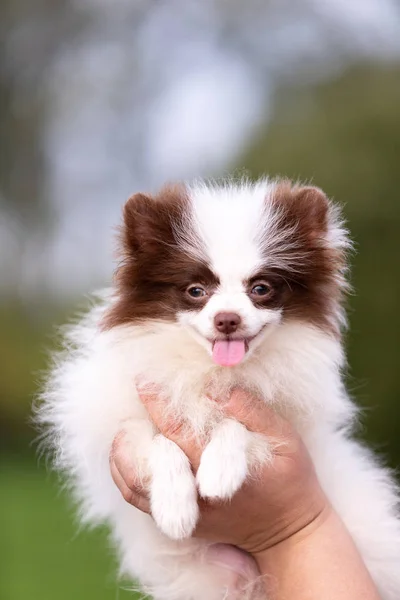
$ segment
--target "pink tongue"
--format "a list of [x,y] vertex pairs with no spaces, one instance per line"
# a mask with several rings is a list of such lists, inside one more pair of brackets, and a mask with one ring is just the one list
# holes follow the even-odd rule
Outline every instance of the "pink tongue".
[[216,364],[223,366],[232,366],[241,362],[245,354],[245,340],[218,340],[214,342],[213,351],[213,359]]

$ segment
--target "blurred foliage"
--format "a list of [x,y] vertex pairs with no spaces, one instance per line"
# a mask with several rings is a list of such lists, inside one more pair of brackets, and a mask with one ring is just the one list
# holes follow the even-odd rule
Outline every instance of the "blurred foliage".
[[44,144],[46,114],[49,110],[46,77],[51,67],[53,59],[78,30],[78,19],[67,0],[35,0],[31,3],[24,0],[1,0],[0,5],[0,39],[2,43],[2,51],[0,55],[0,139],[4,141],[4,151],[0,151],[0,208],[9,212],[17,218],[19,224],[30,228],[43,226],[43,221],[51,218],[51,205],[46,195],[46,160]]
[[360,405],[366,408],[363,421],[369,441],[396,466],[400,463],[400,418],[399,410],[400,392],[398,336],[400,331],[400,247],[399,242],[400,220],[400,69],[398,65],[387,68],[373,66],[352,69],[336,80],[312,89],[290,88],[281,89],[275,98],[276,110],[272,124],[259,134],[258,138],[240,162],[255,177],[263,174],[282,175],[314,183],[324,189],[330,197],[344,204],[344,211],[356,250],[352,260],[352,281],[354,293],[349,300],[350,329],[348,336],[349,364],[349,389]]
[[30,451],[29,445],[35,434],[30,422],[32,400],[38,388],[42,374],[47,364],[47,351],[50,346],[54,346],[52,339],[54,332],[54,322],[61,322],[61,318],[54,308],[46,310],[42,308],[37,310],[27,309],[24,304],[17,301],[13,303],[7,302],[0,307],[0,448],[4,450]]

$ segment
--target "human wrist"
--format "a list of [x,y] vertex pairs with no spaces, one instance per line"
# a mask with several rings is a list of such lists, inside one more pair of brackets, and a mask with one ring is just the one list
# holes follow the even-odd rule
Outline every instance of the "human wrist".
[[324,525],[326,521],[335,517],[335,512],[322,491],[309,506],[308,510],[303,513],[300,511],[296,518],[287,521],[274,535],[270,536],[250,553],[254,558],[258,564],[268,562],[276,555],[287,552],[291,547],[296,546],[306,540],[313,537]]
[[288,569],[298,574],[299,570],[298,566],[301,565],[300,573],[304,565],[304,557],[313,556],[316,551],[318,553],[321,540],[331,528],[335,526],[334,522],[337,516],[330,504],[327,502],[318,513],[313,516],[311,520],[298,529],[276,543],[258,552],[252,554],[260,574],[264,581],[265,588],[271,600],[278,600],[286,595],[283,591],[286,587],[284,582],[287,576]]
[[328,503],[322,512],[311,522],[296,533],[275,545],[253,555],[262,578],[269,598],[273,600],[282,600],[289,597],[299,600],[314,600],[322,597],[327,600],[381,600],[379,593],[363,561],[351,536],[340,517]]

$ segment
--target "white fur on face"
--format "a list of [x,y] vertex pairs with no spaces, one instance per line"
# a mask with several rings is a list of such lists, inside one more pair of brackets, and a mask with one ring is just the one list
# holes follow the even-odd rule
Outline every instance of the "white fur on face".
[[265,261],[261,252],[261,241],[268,233],[268,226],[273,224],[274,219],[266,214],[266,200],[274,189],[274,185],[262,180],[256,185],[237,187],[238,186],[210,187],[202,185],[188,189],[193,211],[193,225],[203,244],[212,269],[220,278],[222,286],[231,286],[235,292],[245,279],[258,270]]
[[281,310],[259,309],[254,306],[244,291],[239,291],[235,293],[230,293],[221,286],[221,290],[212,295],[206,306],[200,311],[181,312],[178,316],[179,322],[183,325],[187,327],[197,340],[211,353],[212,347],[212,343],[218,334],[214,325],[214,317],[221,312],[233,312],[239,315],[242,319],[242,323],[235,335],[230,337],[249,339],[258,336],[249,343],[249,350],[257,347],[262,340],[271,330],[273,326],[279,324],[281,317]]
[[186,246],[186,250],[197,256],[207,256],[211,270],[220,279],[220,284],[207,303],[201,310],[183,311],[177,315],[178,321],[189,329],[199,342],[210,351],[212,342],[218,334],[214,325],[214,319],[217,314],[223,312],[230,312],[240,315],[241,325],[233,337],[246,339],[259,336],[250,343],[250,349],[257,346],[270,329],[281,321],[281,309],[256,308],[246,293],[244,282],[254,276],[266,261],[262,251],[269,234],[273,244],[276,237],[276,216],[268,212],[267,199],[275,187],[264,179],[255,186],[212,188],[200,185],[189,190],[193,213],[192,226],[196,229],[194,238],[202,242],[202,248]]

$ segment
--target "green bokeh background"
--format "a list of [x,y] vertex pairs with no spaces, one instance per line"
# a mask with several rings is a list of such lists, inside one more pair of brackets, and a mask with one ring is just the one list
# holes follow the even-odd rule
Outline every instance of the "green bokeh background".
[[[400,68],[395,66],[370,65],[352,69],[323,85],[305,88],[301,86],[280,88],[275,99],[275,109],[272,122],[260,128],[250,147],[244,150],[236,168],[245,169],[254,177],[265,173],[286,175],[315,183],[343,205],[356,250],[352,258],[352,282],[355,290],[349,301],[350,328],[347,343],[350,364],[348,382],[351,393],[364,408],[364,420],[359,435],[366,438],[395,469],[400,461],[399,361],[398,342],[400,318],[400,263],[399,256],[400,208]],[[63,322],[75,307],[48,306],[45,297],[32,308],[12,298],[0,300],[0,439],[1,446],[0,505],[1,532],[0,537],[0,600],[65,600],[75,598],[106,600],[132,597],[115,581],[115,564],[104,532],[78,531],[68,499],[58,488],[55,478],[46,472],[45,465],[37,460],[32,442],[35,435],[29,421],[30,407],[46,362],[46,350],[54,346],[54,325]]]

